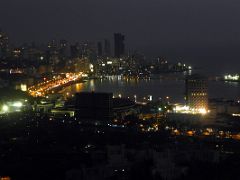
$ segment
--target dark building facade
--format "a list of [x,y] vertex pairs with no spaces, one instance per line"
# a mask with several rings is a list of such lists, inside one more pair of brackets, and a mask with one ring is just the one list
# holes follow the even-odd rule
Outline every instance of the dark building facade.
[[115,49],[114,54],[114,55],[116,58],[120,58],[123,54],[124,56],[125,50],[125,43],[124,45],[125,36],[120,33],[115,33],[114,36],[114,51]]
[[0,28],[0,57],[3,58],[7,58],[9,55],[10,50],[9,47],[9,39],[6,33],[2,31],[1,30]]
[[192,109],[208,109],[208,85],[207,80],[205,77],[198,75],[191,75],[186,78],[186,100],[187,106],[188,106]]
[[76,58],[81,57],[81,53],[82,54],[80,45],[77,43],[75,45],[71,45],[70,48],[71,59],[72,58]]
[[97,45],[97,52],[98,56],[102,57],[101,56],[103,55],[102,42],[98,42]]
[[107,57],[111,56],[111,45],[109,40],[105,39],[104,42],[104,56],[108,56]]
[[80,92],[82,93],[78,93],[74,96],[76,97],[76,102],[75,107],[77,111],[76,112],[76,116],[81,119],[84,120],[103,121],[107,121],[111,119],[112,117],[113,104],[112,101],[113,94],[111,93],[105,93],[85,92]]
[[60,40],[59,54],[60,54],[62,58],[67,56],[68,54],[67,55],[68,42],[65,40]]

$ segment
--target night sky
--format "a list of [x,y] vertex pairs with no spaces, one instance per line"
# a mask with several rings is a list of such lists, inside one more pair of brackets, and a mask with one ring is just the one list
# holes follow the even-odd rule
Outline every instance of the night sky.
[[107,38],[112,38],[114,32],[121,32],[126,35],[126,45],[132,50],[136,49],[141,51],[149,57],[159,56],[157,55],[167,56],[170,60],[175,61],[177,57],[181,57],[196,66],[205,67],[207,70],[221,73],[230,72],[240,72],[240,0],[1,0],[0,5],[0,27],[9,34],[11,42],[18,43],[35,41],[40,42],[44,42],[54,38],[59,39],[66,39],[72,42],[88,40],[95,41]]

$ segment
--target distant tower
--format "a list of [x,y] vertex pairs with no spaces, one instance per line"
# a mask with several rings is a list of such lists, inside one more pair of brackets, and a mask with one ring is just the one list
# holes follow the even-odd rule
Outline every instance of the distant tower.
[[70,48],[70,54],[71,58],[76,58],[81,57],[81,52],[82,54],[81,50],[82,51],[80,46],[77,42],[75,45],[71,45]]
[[104,41],[104,56],[105,56],[109,57],[111,54],[111,48],[110,41],[106,39]]
[[186,79],[186,100],[187,106],[188,106],[192,109],[203,109],[207,110],[208,108],[208,90],[207,79],[204,77],[195,74],[195,75],[188,76]]
[[114,36],[115,54],[113,55],[117,58],[120,58],[123,54],[124,56],[125,50],[125,43],[124,45],[125,36],[120,33],[115,33]]
[[61,58],[63,58],[67,56],[67,54],[68,42],[65,40],[60,40],[59,55],[60,53]]
[[56,51],[57,47],[57,41],[54,39],[52,40],[48,43],[48,49],[51,51]]
[[10,51],[9,46],[9,39],[6,33],[4,32],[0,29],[0,56],[1,58],[5,58],[8,57]]
[[102,46],[102,42],[98,42],[97,45],[97,53],[100,58],[103,54]]

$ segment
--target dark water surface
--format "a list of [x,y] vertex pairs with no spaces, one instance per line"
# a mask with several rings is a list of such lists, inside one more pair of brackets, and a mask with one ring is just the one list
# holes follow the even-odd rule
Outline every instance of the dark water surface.
[[[154,100],[159,98],[163,98],[170,97],[170,102],[184,102],[185,82],[184,80],[168,79],[163,80],[161,79],[153,79],[149,80],[139,79],[141,80],[133,79],[128,80],[124,79],[121,79],[117,77],[113,77],[106,79],[100,79],[90,80],[84,83],[79,83],[65,88],[62,92],[67,93],[73,94],[76,92],[88,91],[103,92],[113,92],[114,96],[119,96],[120,93],[122,97],[129,97],[133,98],[135,94],[139,100],[144,97],[147,97],[148,95],[152,95]],[[209,87],[209,98],[221,98],[237,100],[240,99],[240,83],[231,83],[219,81],[210,81],[208,85]]]

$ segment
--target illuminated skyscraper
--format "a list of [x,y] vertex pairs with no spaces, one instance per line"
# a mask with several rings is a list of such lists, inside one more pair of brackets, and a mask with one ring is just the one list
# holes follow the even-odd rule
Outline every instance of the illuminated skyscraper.
[[208,89],[207,80],[206,78],[199,75],[191,75],[186,78],[186,100],[187,106],[188,106],[192,109],[203,109],[207,110],[208,108]]
[[115,48],[114,46],[115,50],[114,55],[116,58],[120,58],[123,54],[124,56],[125,50],[125,43],[124,45],[125,36],[120,33],[115,33],[114,36],[114,42]]

